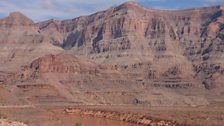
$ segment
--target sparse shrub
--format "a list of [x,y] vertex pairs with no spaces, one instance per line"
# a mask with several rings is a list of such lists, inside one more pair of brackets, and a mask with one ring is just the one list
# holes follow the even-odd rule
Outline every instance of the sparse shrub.
[[78,123],[76,123],[75,126],[82,126],[82,123],[80,122]]
[[1,113],[0,114],[0,119],[7,119],[7,116]]

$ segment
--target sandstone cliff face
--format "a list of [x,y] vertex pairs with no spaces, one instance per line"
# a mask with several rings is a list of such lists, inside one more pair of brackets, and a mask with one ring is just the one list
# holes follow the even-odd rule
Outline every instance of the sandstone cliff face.
[[[129,2],[124,4],[89,16],[76,18],[72,20],[68,20],[55,22],[54,21],[39,23],[40,29],[43,31],[48,31],[53,28],[55,29],[56,33],[61,35],[63,39],[58,39],[59,42],[64,49],[68,50],[70,49],[75,50],[75,54],[83,54],[96,61],[101,63],[120,64],[132,64],[148,62],[153,64],[157,62],[159,63],[168,61],[166,59],[172,59],[173,65],[182,65],[187,63],[190,68],[195,66],[204,67],[200,64],[205,64],[215,65],[221,69],[224,67],[223,60],[224,37],[223,39],[224,31],[224,14],[223,6],[218,6],[209,8],[205,8],[177,11],[162,11],[144,8],[132,2]],[[192,69],[189,74],[191,74],[192,78],[196,78],[202,82],[199,83],[209,83],[214,86],[221,85],[213,81],[208,82],[208,73],[198,74],[196,69]],[[215,69],[211,69],[217,72],[220,76],[224,75]],[[182,63],[176,63],[182,60]]]
[[213,49],[213,52],[222,52],[223,40],[222,34],[223,30],[223,11],[222,6],[220,6],[209,8],[204,8],[191,10],[177,11],[159,11],[150,9],[146,9],[132,2],[128,2],[120,6],[85,17],[76,18],[72,20],[58,21],[59,22],[53,21],[39,23],[40,29],[44,31],[54,28],[58,32],[64,36],[64,40],[60,40],[60,42],[64,41],[62,47],[66,49],[77,48],[87,49],[91,53],[101,53],[135,49],[139,50],[143,48],[151,49],[156,52],[174,52],[178,51],[179,54],[187,56],[190,60],[197,60],[208,57],[209,50]]
[[[29,69],[35,70],[36,73],[37,71],[39,75],[46,73],[52,73],[77,74],[83,74],[87,73],[92,74],[96,74],[97,71],[93,64],[87,62],[83,62],[79,60],[75,57],[70,55],[52,55],[52,54],[44,57],[38,58],[40,59],[35,60],[30,64]],[[27,67],[24,68],[27,69]]]

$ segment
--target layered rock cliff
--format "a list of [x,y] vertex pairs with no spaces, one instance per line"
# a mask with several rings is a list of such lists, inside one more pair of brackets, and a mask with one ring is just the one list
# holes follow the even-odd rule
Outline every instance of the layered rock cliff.
[[57,40],[62,43],[62,47],[66,49],[79,48],[88,50],[88,54],[99,53],[134,50],[149,50],[155,53],[170,52],[185,56],[191,60],[196,60],[212,58],[211,51],[219,53],[223,52],[222,48],[223,32],[223,6],[218,6],[209,8],[205,8],[177,11],[163,11],[143,8],[135,3],[129,2],[120,6],[113,8],[88,16],[76,18],[71,20],[57,21],[52,20],[40,23],[39,24],[41,30],[48,31],[54,29],[56,30],[53,30],[65,38]]
[[[130,65],[140,63],[148,62],[152,64],[166,64],[166,62],[174,62],[166,67],[174,67],[187,65],[185,67],[192,69],[184,72],[197,79],[208,89],[220,85],[220,81],[216,82],[212,75],[216,73],[218,79],[222,78],[223,74],[223,60],[224,36],[224,14],[223,6],[221,6],[177,11],[164,11],[145,8],[132,2],[127,2],[117,7],[93,14],[89,16],[81,17],[70,20],[60,21],[50,21],[39,23],[40,29],[45,32],[50,31],[54,28],[55,34],[59,34],[64,39],[57,39],[57,37],[52,36],[54,40],[58,41],[65,50],[73,50],[75,54],[87,55],[91,59],[97,62],[117,65],[121,64]],[[205,67],[203,64],[207,64],[209,66],[216,66],[218,69]],[[199,72],[198,67],[202,67],[203,70]]]
[[[74,55],[66,54],[48,55],[36,59],[29,65],[24,66],[21,71],[7,78],[4,83],[11,87],[10,91],[20,98],[26,101],[31,101],[34,103],[48,104],[63,103],[71,103],[89,105],[107,104],[108,105],[126,105],[132,104],[160,106],[160,105],[171,106],[182,106],[189,105],[193,106],[198,105],[207,105],[208,103],[207,99],[199,93],[190,92],[196,90],[199,92],[203,91],[203,87],[201,87],[196,83],[190,80],[176,67],[171,68],[161,75],[159,73],[155,72],[153,76],[147,73],[149,66],[144,64],[140,65],[134,65],[130,68],[125,66],[102,65],[96,64],[90,61],[75,57]],[[154,77],[161,77],[161,79],[152,78]],[[130,70],[134,68],[135,73]],[[138,72],[142,71],[142,73]]]

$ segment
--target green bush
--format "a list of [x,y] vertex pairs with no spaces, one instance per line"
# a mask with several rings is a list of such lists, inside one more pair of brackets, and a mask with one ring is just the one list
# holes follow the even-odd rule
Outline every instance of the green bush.
[[76,123],[75,126],[82,126],[82,123]]

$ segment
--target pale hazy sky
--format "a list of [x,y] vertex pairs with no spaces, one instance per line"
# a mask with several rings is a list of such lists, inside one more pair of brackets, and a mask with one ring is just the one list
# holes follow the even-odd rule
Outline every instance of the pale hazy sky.
[[[0,0],[0,18],[2,18],[6,16],[11,12],[15,11],[19,11],[23,13],[35,21],[40,21],[48,19],[68,19],[77,17],[83,15],[88,15],[96,12],[102,10],[106,9],[112,6],[116,6],[122,3],[129,1],[130,0]],[[163,9],[182,9],[198,7],[213,6],[218,5],[222,5],[224,4],[224,0],[133,0],[136,2],[146,7],[146,8]]]

